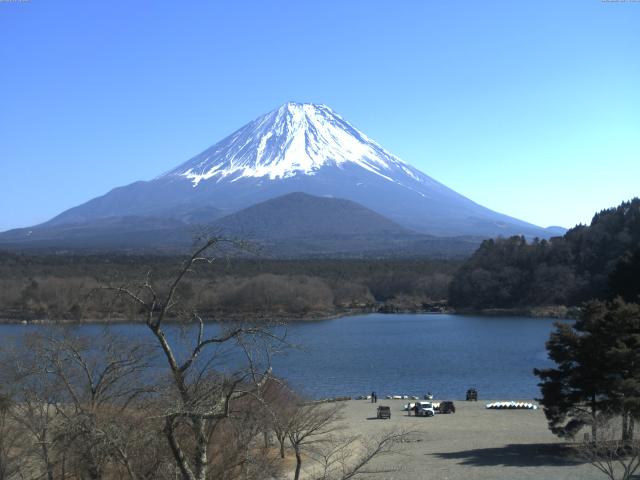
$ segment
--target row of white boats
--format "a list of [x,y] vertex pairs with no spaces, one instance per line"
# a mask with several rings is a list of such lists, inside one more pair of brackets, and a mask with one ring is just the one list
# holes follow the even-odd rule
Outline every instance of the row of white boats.
[[[389,399],[399,400],[402,399],[407,400],[409,399],[418,400],[421,398],[420,397],[413,395],[414,396],[404,395],[387,395],[386,398]],[[425,395],[423,399],[432,399],[433,397],[429,395]]]
[[[534,410],[538,409],[538,405],[530,402],[502,401],[498,401],[486,404],[486,409],[523,409]],[[399,395],[388,395],[384,398],[391,400],[419,400],[419,396]],[[365,396],[363,395],[355,398],[364,400],[365,399],[370,400],[371,396],[369,395]],[[426,400],[432,400],[433,397],[430,393],[422,397]],[[410,403],[404,406],[407,411],[407,407],[412,408],[415,403]],[[434,403],[432,407],[438,408],[439,403]]]
[[[413,400],[417,400],[421,399],[421,397],[413,395],[412,396],[406,395],[386,395],[385,398],[391,400],[407,400],[411,399]],[[370,400],[372,395],[362,395],[355,397],[358,400]],[[433,399],[433,395],[427,394],[422,397],[425,400],[429,400]]]
[[486,409],[527,409],[534,410],[538,409],[538,406],[532,403],[526,402],[504,401],[495,402],[486,404]]

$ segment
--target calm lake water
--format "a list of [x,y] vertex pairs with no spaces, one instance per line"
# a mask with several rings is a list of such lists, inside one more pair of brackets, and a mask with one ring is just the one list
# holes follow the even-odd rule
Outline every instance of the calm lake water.
[[[462,399],[468,387],[478,388],[480,399],[530,399],[540,396],[532,368],[550,366],[544,346],[555,320],[551,319],[433,314],[371,314],[331,320],[291,324],[287,328],[288,341],[299,346],[273,357],[274,373],[285,378],[295,387],[314,398],[348,395],[355,396],[377,391],[379,398],[391,394],[423,395],[430,390],[437,398]],[[131,325],[108,326],[131,337],[145,338],[149,335],[144,325]],[[0,342],[18,333],[44,328],[36,326],[0,325]],[[103,335],[104,326],[91,325],[74,327],[87,335]]]

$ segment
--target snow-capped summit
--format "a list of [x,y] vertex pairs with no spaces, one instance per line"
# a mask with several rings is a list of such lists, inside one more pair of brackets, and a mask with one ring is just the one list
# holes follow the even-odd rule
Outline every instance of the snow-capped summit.
[[249,123],[198,155],[150,181],[139,181],[112,191],[62,213],[44,225],[48,228],[99,222],[101,227],[120,224],[114,218],[153,219],[148,222],[135,220],[136,225],[152,225],[158,219],[177,221],[188,224],[205,224],[253,205],[295,192],[300,192],[318,197],[331,197],[355,202],[414,232],[443,236],[468,235],[482,237],[519,234],[530,236],[549,237],[549,233],[542,228],[490,210],[446,187],[392,154],[349,123],[327,106],[308,103],[287,103]]
[[416,180],[420,180],[420,172],[387,151],[325,105],[289,102],[251,122],[197,156],[162,176],[182,176],[192,181],[194,186],[205,180],[238,180],[242,178],[255,177],[277,180],[300,175],[313,175],[326,166],[342,166],[346,163],[352,163],[391,182],[398,173],[408,175]]

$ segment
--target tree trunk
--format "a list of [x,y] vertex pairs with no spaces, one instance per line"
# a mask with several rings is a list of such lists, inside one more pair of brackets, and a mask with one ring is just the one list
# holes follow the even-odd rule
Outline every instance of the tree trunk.
[[622,441],[625,445],[628,441],[628,416],[627,412],[623,410],[622,415]]
[[43,443],[43,457],[45,462],[46,468],[46,470],[47,480],[54,480],[54,475],[53,466],[51,463],[48,452],[48,448],[44,442]]
[[60,478],[64,480],[67,476],[66,467],[66,453],[63,452],[62,455],[60,466]]
[[208,442],[205,425],[205,420],[197,416],[192,419],[196,436],[195,470],[195,480],[206,480],[208,469],[208,463],[207,452]]
[[285,457],[285,444],[287,437],[287,435],[283,433],[279,430],[275,430],[275,435],[278,441],[279,445],[280,458],[284,459]]
[[127,471],[130,480],[137,480],[137,476],[129,459],[127,455],[125,454],[121,454],[122,458],[122,460]]
[[624,412],[622,422],[622,440],[624,444],[629,444],[633,441],[634,431],[634,419],[630,412]]
[[41,439],[41,445],[43,460],[45,464],[46,472],[46,476],[47,480],[54,480],[54,475],[53,466],[50,458],[47,438],[48,438],[46,427],[42,432]]
[[595,445],[598,439],[597,434],[597,416],[596,403],[596,399],[595,395],[592,396],[591,407],[591,412],[592,420],[591,429],[592,441]]
[[302,461],[301,454],[299,447],[295,446],[296,464],[296,468],[294,476],[294,480],[299,480],[300,473],[301,469],[301,465]]
[[165,424],[164,432],[167,438],[171,450],[173,454],[174,458],[182,476],[183,480],[196,480],[190,468],[183,452],[175,436],[175,434],[171,420],[167,417]]
[[87,470],[88,477],[92,480],[100,480],[102,476],[100,470],[96,464],[91,460],[90,459],[89,464]]

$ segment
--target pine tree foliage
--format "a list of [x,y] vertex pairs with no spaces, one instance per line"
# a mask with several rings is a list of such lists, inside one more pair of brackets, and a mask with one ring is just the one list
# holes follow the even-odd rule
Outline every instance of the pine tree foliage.
[[624,439],[633,437],[633,428],[635,420],[640,417],[640,305],[627,303],[618,298],[609,303],[594,301],[584,305],[581,318],[573,324],[558,323],[547,344],[549,358],[555,362],[556,367],[545,369],[535,369],[534,373],[541,379],[542,403],[551,431],[561,437],[571,437],[586,426],[591,426],[593,439],[597,439],[598,416],[620,416],[623,424],[622,434]]

